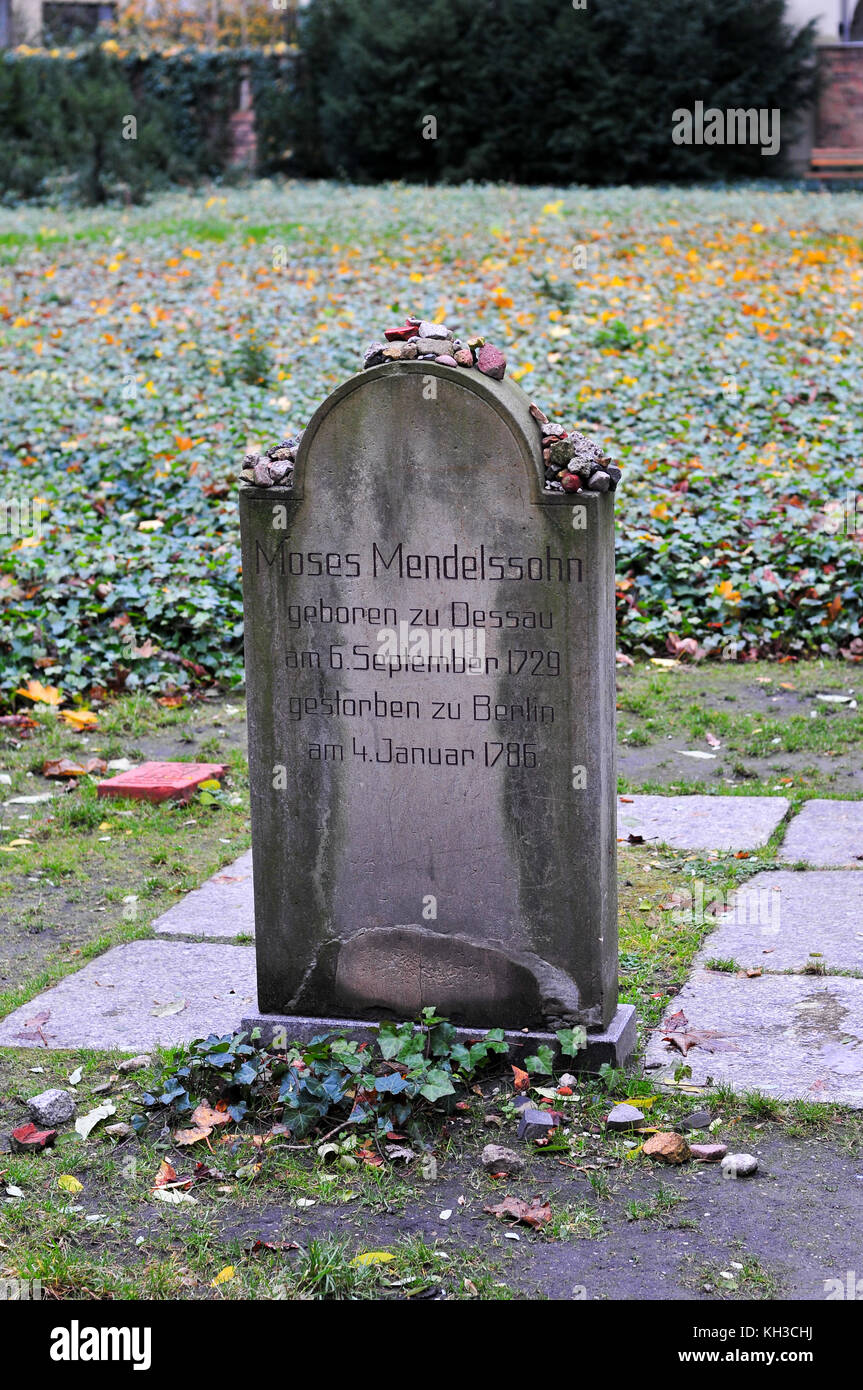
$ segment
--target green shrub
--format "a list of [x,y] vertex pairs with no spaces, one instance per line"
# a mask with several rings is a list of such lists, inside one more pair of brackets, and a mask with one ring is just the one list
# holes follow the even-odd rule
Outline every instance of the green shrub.
[[154,188],[224,175],[231,162],[230,117],[236,108],[241,76],[248,71],[255,107],[260,172],[274,172],[290,159],[293,56],[267,51],[181,49],[166,53],[136,53],[122,50],[110,42],[54,55],[42,51],[10,52],[0,62],[0,126],[5,134],[0,150],[0,197],[9,198],[62,197],[95,204],[115,195],[136,203]]
[[393,6],[390,0],[314,0],[301,27],[301,104],[305,121],[303,155],[309,172],[344,174],[355,179],[506,179],[531,183],[602,183],[772,174],[781,170],[781,155],[767,159],[752,145],[676,145],[671,141],[672,112],[701,100],[707,107],[780,109],[785,122],[783,146],[788,146],[793,120],[812,95],[812,26],[794,32],[784,23],[784,0],[591,0],[584,10],[555,0],[424,0],[424,4]]

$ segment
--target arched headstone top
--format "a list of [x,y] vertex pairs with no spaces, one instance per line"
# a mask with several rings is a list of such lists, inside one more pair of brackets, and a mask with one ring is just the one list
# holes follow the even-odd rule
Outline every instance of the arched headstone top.
[[385,364],[360,372],[339,385],[318,407],[305,429],[297,458],[292,489],[295,496],[304,497],[308,461],[319,432],[326,422],[360,392],[383,409],[389,392],[404,390],[406,406],[403,433],[406,443],[414,429],[427,431],[436,428],[433,413],[440,399],[438,392],[443,388],[447,394],[437,427],[443,437],[458,430],[458,421],[453,419],[453,404],[463,392],[465,409],[475,409],[478,403],[485,406],[498,417],[511,436],[513,449],[510,459],[520,457],[533,503],[571,503],[571,498],[544,492],[542,456],[537,427],[529,412],[529,397],[516,383],[506,378],[499,382],[476,371],[466,371],[428,361],[407,361]]

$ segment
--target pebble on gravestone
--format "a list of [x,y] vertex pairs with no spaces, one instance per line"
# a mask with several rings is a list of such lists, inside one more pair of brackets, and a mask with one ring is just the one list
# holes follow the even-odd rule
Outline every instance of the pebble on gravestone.
[[386,361],[413,360],[418,356],[417,344],[413,342],[393,342],[383,349],[381,356]]
[[411,340],[407,346],[412,346],[420,356],[429,355],[433,357],[446,352],[451,348],[452,344],[450,340],[443,340],[436,338],[424,338],[418,337]]
[[69,1121],[75,1114],[75,1101],[69,1093],[59,1087],[45,1091],[29,1099],[27,1103],[31,1116],[36,1123],[47,1128],[54,1128]]
[[490,344],[484,344],[479,351],[476,364],[480,372],[489,377],[496,380],[503,379],[506,369],[506,358],[501,350]]

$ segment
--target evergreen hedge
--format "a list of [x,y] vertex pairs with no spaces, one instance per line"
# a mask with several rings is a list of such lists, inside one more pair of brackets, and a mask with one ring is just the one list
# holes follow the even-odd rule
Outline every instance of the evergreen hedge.
[[[289,51],[232,49],[212,50],[189,48],[147,53],[127,52],[111,41],[71,51],[12,50],[0,62],[0,192],[3,196],[31,198],[61,194],[95,203],[117,194],[139,202],[148,191],[170,183],[190,183],[224,174],[230,165],[230,117],[237,105],[241,76],[248,71],[254,101],[258,144],[258,172],[269,173],[287,166],[290,157],[294,57]],[[135,118],[134,138],[129,138],[129,117]]]
[[[767,176],[783,173],[794,124],[814,93],[813,26],[794,31],[784,22],[784,0],[585,0],[583,10],[565,0],[316,0],[302,13],[298,54],[286,47],[129,53],[112,41],[66,52],[16,49],[0,60],[0,194],[7,197],[54,196],[61,188],[92,202],[119,190],[136,201],[155,186],[223,175],[230,165],[230,121],[243,71],[250,75],[258,142],[257,172],[372,180],[508,180],[531,183],[609,183]],[[750,144],[675,144],[671,137],[673,111],[704,107],[778,109],[782,119],[781,153],[767,157]],[[123,139],[124,119],[131,114],[137,122],[136,140]]]
[[[766,157],[751,145],[676,145],[671,141],[672,113],[702,100],[706,107],[780,109],[784,122],[782,148],[788,150],[794,120],[814,95],[814,25],[794,31],[784,22],[784,0],[584,0],[584,9],[564,0],[433,0],[395,5],[389,0],[315,0],[300,30],[303,106],[317,118],[313,137],[304,153],[314,172],[339,172],[352,179],[505,180],[532,183],[609,183],[773,175],[784,171],[783,155]],[[437,122],[436,138],[423,138],[430,116]]]

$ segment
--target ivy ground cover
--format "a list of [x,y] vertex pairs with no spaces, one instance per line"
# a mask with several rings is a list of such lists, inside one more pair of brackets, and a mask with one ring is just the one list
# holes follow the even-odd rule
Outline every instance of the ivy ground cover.
[[324,396],[361,365],[362,347],[410,312],[486,336],[506,351],[510,373],[548,413],[595,437],[625,470],[617,496],[619,648],[631,654],[749,657],[861,656],[863,497],[860,462],[863,433],[863,196],[792,189],[682,190],[373,187],[261,182],[246,188],[164,196],[142,209],[88,211],[32,209],[0,213],[0,501],[0,700],[7,705],[24,681],[36,678],[73,699],[95,688],[171,694],[192,684],[242,679],[241,583],[235,477],[241,456],[301,427]]

